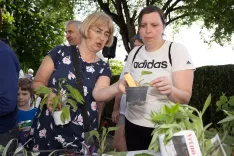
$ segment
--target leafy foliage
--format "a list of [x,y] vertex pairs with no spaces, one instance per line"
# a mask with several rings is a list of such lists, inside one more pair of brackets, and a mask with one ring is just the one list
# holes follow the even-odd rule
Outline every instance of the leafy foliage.
[[112,131],[115,131],[119,128],[117,127],[110,127],[108,128],[102,127],[102,131],[100,135],[99,132],[96,130],[94,130],[90,131],[90,133],[88,139],[89,139],[94,136],[97,138],[99,145],[98,154],[101,155],[105,152],[106,144],[106,140],[108,133]]
[[122,61],[116,60],[110,60],[110,68],[111,66],[112,75],[120,75],[122,71],[124,66]]
[[[202,155],[205,155],[209,149],[206,146],[206,141],[204,131],[212,124],[208,124],[208,125],[204,127],[203,123],[202,118],[203,115],[210,103],[211,99],[211,95],[209,95],[205,103],[202,111],[199,111],[195,108],[188,105],[184,105],[171,103],[168,105],[164,105],[161,109],[159,113],[155,112],[152,112],[150,116],[150,120],[155,124],[155,128],[153,132],[152,133],[153,136],[149,147],[149,150],[154,149],[155,153],[159,148],[159,142],[158,138],[160,134],[165,134],[164,143],[165,145],[170,141],[174,134],[175,133],[184,130],[193,130],[195,133],[198,139],[201,151],[202,151]],[[198,115],[194,115],[195,112]]]
[[65,21],[69,19],[73,19],[73,12],[75,5],[75,0],[62,0],[58,1],[50,0],[40,0],[14,1],[0,0],[0,8],[3,8],[3,23],[0,27],[0,34],[1,38],[5,38],[9,39],[10,43],[16,54],[17,54],[22,66],[35,69],[36,70],[39,66],[43,58],[47,52],[57,45],[64,43],[64,25]]
[[[52,111],[62,111],[61,115],[60,117],[62,122],[65,123],[66,120],[69,119],[70,115],[70,106],[72,107],[75,112],[78,109],[77,104],[78,103],[83,104],[84,102],[84,100],[82,96],[79,91],[75,88],[68,84],[65,84],[67,79],[63,78],[59,80],[59,86],[58,90],[52,89],[45,86],[41,86],[37,89],[35,91],[37,96],[42,95],[43,95],[43,98],[40,103],[40,110],[42,110],[44,105],[47,105],[49,96],[53,91],[53,93],[57,92],[53,98],[52,103]],[[64,93],[63,86],[65,86],[68,90],[70,92]],[[40,116],[39,114],[38,118]],[[69,104],[71,105],[68,105]]]
[[222,128],[221,132],[225,133],[226,135],[226,133],[231,136],[234,136],[234,96],[229,97],[229,98],[223,93],[221,97],[220,95],[220,99],[216,102],[217,108],[218,106],[217,111],[221,110],[225,113],[226,117],[218,122],[218,124],[222,124]]

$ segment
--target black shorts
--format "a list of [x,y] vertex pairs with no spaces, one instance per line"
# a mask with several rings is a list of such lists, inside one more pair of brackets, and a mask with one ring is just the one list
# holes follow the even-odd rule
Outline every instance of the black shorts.
[[127,147],[128,151],[143,150],[147,150],[150,144],[152,138],[151,134],[154,129],[155,128],[150,128],[136,125],[132,123],[125,118],[125,131]]

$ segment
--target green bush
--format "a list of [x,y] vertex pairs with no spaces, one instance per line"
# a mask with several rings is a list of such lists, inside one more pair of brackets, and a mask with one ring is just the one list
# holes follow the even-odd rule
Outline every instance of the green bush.
[[202,110],[204,102],[205,101],[207,96],[210,94],[212,95],[212,99],[210,107],[207,110],[204,116],[203,120],[205,125],[211,122],[213,123],[213,126],[217,126],[217,122],[224,118],[224,115],[222,111],[217,112],[216,110],[217,108],[216,103],[219,99],[222,94],[222,93],[226,93],[227,97],[228,96],[234,95],[234,80],[233,82],[234,74],[234,65],[222,65],[218,66],[206,66],[198,68],[196,70],[194,73],[194,79],[192,97],[189,104],[194,107],[195,107],[199,110]]

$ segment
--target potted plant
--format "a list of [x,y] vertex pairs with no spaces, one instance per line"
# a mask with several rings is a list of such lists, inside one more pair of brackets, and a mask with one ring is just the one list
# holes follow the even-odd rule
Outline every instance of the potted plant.
[[[155,124],[155,128],[153,132],[152,133],[152,139],[148,149],[150,150],[153,149],[156,153],[159,149],[160,145],[159,137],[164,134],[164,145],[167,145],[168,143],[172,138],[175,133],[185,130],[190,130],[194,131],[196,136],[197,136],[198,142],[202,155],[208,155],[209,150],[211,150],[209,145],[208,147],[209,138],[205,138],[205,132],[207,128],[211,125],[211,123],[206,126],[203,125],[202,117],[204,113],[209,105],[211,100],[211,95],[209,95],[205,103],[201,112],[199,111],[195,108],[188,105],[179,104],[179,103],[176,104],[171,102],[167,105],[165,105],[161,108],[160,112],[152,112],[150,118],[151,121]],[[195,111],[196,115],[194,113]]]
[[[47,105],[49,96],[53,91],[54,95],[54,96],[52,100],[52,110],[54,120],[56,125],[64,125],[70,122],[71,118],[70,117],[70,107],[72,107],[73,111],[76,111],[78,107],[77,108],[77,103],[79,103],[83,104],[84,102],[84,100],[82,96],[79,91],[75,88],[68,84],[66,84],[66,80],[67,79],[63,78],[59,80],[59,86],[58,90],[52,89],[54,88],[49,88],[45,86],[42,86],[35,90],[37,96],[38,95],[43,95],[43,97],[39,105],[41,110],[42,110],[44,105]],[[68,92],[66,92],[63,88],[63,86],[67,88]]]
[[97,152],[99,156],[102,156],[104,154],[107,144],[106,146],[106,141],[108,133],[112,131],[115,131],[119,128],[117,127],[110,127],[108,128],[102,127],[101,133],[98,132],[98,130],[93,130],[89,132],[89,135],[88,140],[95,136],[98,142],[99,147]]
[[130,87],[126,87],[126,93],[127,97],[126,97],[128,104],[133,105],[143,105],[146,99],[147,90],[148,90],[149,83],[145,83],[141,84],[141,82],[145,79],[141,79],[142,76],[152,74],[152,72],[150,71],[142,71],[140,76],[140,80],[136,82],[135,81],[132,77],[130,73],[127,73],[125,76],[125,78],[129,86]]

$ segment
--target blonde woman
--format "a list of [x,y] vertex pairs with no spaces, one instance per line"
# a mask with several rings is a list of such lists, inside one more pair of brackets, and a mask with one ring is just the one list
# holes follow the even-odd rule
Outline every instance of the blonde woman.
[[[86,101],[88,118],[91,128],[94,129],[98,127],[98,114],[96,101],[106,101],[113,97],[120,92],[119,83],[114,84],[110,86],[111,71],[107,63],[97,57],[96,53],[104,48],[104,46],[109,46],[112,44],[114,29],[113,23],[110,17],[104,13],[97,12],[88,16],[83,22],[80,28],[80,33],[82,37],[81,43],[77,49],[78,58],[80,65],[80,69],[83,75],[84,100]],[[30,145],[30,149],[37,150],[49,150],[73,147],[81,150],[81,144],[84,140],[83,117],[81,113],[81,109],[79,109],[75,112],[71,110],[71,122],[64,126],[56,126],[50,111],[50,105],[44,107],[39,118],[36,118],[33,127],[34,134],[32,135],[33,139]],[[58,88],[58,83],[60,78],[66,78],[69,84],[76,88],[75,75],[71,52],[69,46],[58,46],[50,51],[43,61],[34,79],[33,88],[36,89],[42,85],[54,88]],[[41,155],[48,155],[48,153],[41,153]],[[78,103],[78,108],[82,105]],[[62,88],[66,91],[66,87]]]

